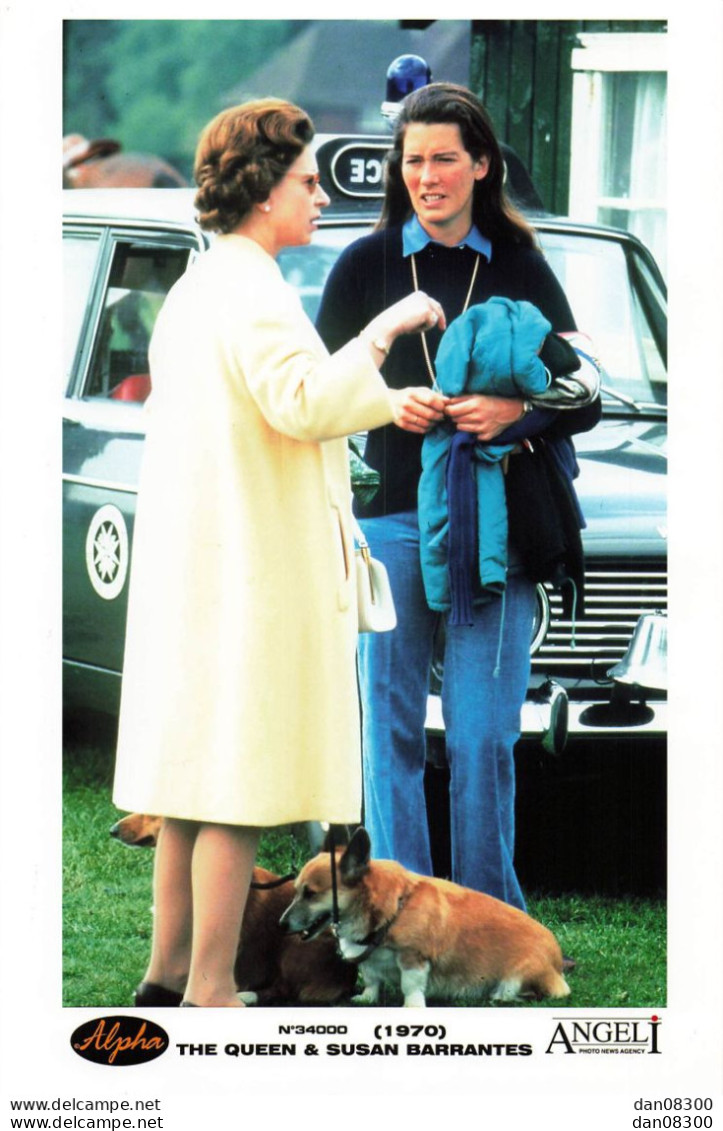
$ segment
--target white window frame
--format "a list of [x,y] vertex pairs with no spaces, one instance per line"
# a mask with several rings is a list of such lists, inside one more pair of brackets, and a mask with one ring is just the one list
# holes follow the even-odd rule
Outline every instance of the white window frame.
[[590,222],[598,222],[598,208],[612,208],[630,212],[666,208],[665,196],[655,198],[603,197],[600,193],[601,177],[600,162],[605,151],[603,135],[604,125],[601,111],[604,76],[612,72],[628,72],[643,73],[667,71],[667,35],[663,33],[583,33],[578,36],[579,46],[572,51],[573,88],[569,212],[573,218]]

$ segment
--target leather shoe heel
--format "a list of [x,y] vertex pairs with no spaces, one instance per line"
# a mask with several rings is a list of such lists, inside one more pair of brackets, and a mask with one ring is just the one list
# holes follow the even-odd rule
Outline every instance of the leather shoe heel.
[[182,993],[168,989],[160,985],[144,981],[135,989],[134,1001],[135,1007],[179,1007],[182,1002]]

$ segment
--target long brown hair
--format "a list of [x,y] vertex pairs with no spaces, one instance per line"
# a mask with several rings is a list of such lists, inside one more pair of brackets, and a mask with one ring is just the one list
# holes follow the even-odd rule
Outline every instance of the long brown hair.
[[537,246],[534,231],[509,200],[504,189],[505,165],[490,117],[480,100],[466,88],[457,84],[437,82],[418,89],[406,97],[396,122],[393,146],[387,158],[385,181],[385,194],[378,229],[405,222],[412,214],[412,207],[402,175],[402,164],[406,126],[411,123],[435,124],[442,123],[456,124],[459,128],[463,146],[475,162],[486,156],[489,170],[484,178],[474,183],[472,219],[482,234],[494,242],[509,242],[531,247]]

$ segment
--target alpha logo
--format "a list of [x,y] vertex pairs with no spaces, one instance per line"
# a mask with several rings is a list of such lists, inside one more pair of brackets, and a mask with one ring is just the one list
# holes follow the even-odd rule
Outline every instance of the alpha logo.
[[148,1062],[162,1055],[170,1045],[167,1033],[156,1023],[133,1016],[110,1016],[83,1023],[71,1035],[71,1047],[81,1057],[94,1063],[113,1066],[129,1066]]
[[567,1055],[573,1054],[616,1055],[660,1054],[658,1043],[658,1029],[663,1019],[653,1014],[650,1018],[640,1019],[625,1018],[565,1019],[560,1021],[546,1050],[547,1054],[561,1052]]
[[121,593],[127,576],[129,561],[129,540],[123,513],[115,506],[107,503],[97,511],[90,522],[86,538],[86,565],[91,584],[98,595],[107,600],[113,600]]

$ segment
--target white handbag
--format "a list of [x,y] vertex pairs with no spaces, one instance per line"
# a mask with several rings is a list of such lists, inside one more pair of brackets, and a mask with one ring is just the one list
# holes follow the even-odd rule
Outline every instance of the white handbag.
[[358,632],[381,632],[396,628],[397,620],[391,587],[386,568],[383,563],[371,556],[370,548],[358,523],[354,520],[354,534],[357,545],[355,552],[358,618]]

